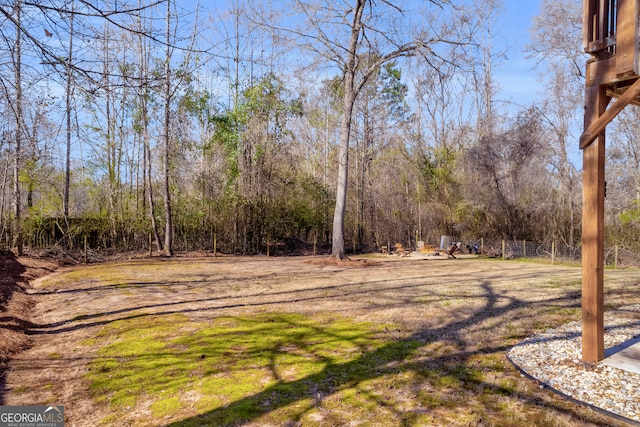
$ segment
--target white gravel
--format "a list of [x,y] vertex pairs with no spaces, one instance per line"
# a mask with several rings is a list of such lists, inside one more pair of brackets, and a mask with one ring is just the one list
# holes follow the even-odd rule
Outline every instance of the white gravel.
[[[576,400],[636,422],[640,422],[640,374],[638,374],[607,365],[602,362],[593,365],[581,362],[581,322],[571,322],[561,327],[529,338],[512,348],[507,354],[510,360],[522,371],[552,389]],[[605,350],[640,336],[640,315],[629,316],[628,312],[640,313],[640,303],[605,313]]]

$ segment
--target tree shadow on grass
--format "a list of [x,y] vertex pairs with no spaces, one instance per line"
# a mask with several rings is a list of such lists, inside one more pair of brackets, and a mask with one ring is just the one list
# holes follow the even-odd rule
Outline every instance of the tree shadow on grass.
[[[54,335],[86,328],[106,325],[121,320],[132,320],[150,316],[180,314],[252,307],[286,305],[304,302],[309,303],[343,296],[372,295],[387,292],[405,292],[413,290],[424,290],[426,286],[420,279],[433,279],[433,275],[411,278],[412,283],[407,284],[405,279],[400,280],[400,284],[394,284],[387,280],[379,280],[326,286],[318,288],[278,291],[268,291],[250,294],[210,296],[203,298],[187,299],[126,307],[89,314],[85,314],[53,323],[43,324],[29,323],[28,333],[35,335]],[[84,292],[107,291],[120,292],[124,289],[144,287],[149,288],[174,284],[173,282],[161,283],[157,282],[135,282],[124,285],[111,285],[91,287],[78,290]],[[431,295],[438,295],[438,286],[450,283],[450,275],[444,275],[441,282],[430,283],[427,287],[433,289]],[[224,301],[224,305],[192,307],[199,304],[214,304],[219,301]],[[531,277],[524,273],[520,276],[511,276],[512,280]],[[271,298],[257,302],[246,302],[253,298]],[[499,271],[491,272],[495,278],[501,277]],[[211,280],[199,280],[194,283],[211,283]],[[151,310],[171,308],[173,309],[157,312]],[[448,298],[461,297],[465,296],[447,295]],[[313,295],[322,290],[324,295]],[[46,296],[50,291],[39,291]],[[570,295],[579,297],[579,291]],[[129,316],[113,317],[130,313]],[[73,292],[67,290],[54,293]],[[555,302],[547,298],[546,303]]]
[[[489,283],[483,283],[485,305],[470,317],[435,328],[420,330],[402,339],[390,342],[371,351],[363,352],[358,358],[342,363],[329,363],[320,371],[295,380],[287,381],[282,379],[260,391],[246,396],[202,414],[168,424],[172,427],[240,425],[255,421],[268,414],[280,411],[289,415],[285,425],[299,425],[306,414],[322,405],[327,398],[349,389],[354,389],[372,404],[393,414],[394,419],[402,425],[413,425],[430,417],[432,421],[442,423],[438,418],[442,408],[450,408],[465,404],[465,399],[478,399],[487,411],[500,418],[501,404],[496,396],[508,396],[515,406],[525,404],[563,413],[575,420],[604,426],[609,424],[593,419],[587,419],[570,407],[545,399],[536,393],[523,393],[512,384],[495,383],[484,380],[474,365],[474,358],[503,354],[511,347],[503,345],[470,346],[461,332],[465,327],[503,315],[523,306],[524,302],[516,298],[510,298],[508,303],[499,305],[498,301],[505,297],[494,293]],[[406,404],[384,395],[384,390],[374,391],[361,385],[392,375],[412,373],[433,385],[432,397],[423,399],[419,405],[408,408]],[[471,351],[457,350],[452,353],[425,358],[420,353],[420,348],[440,341],[459,349],[463,349],[468,346],[477,348]],[[326,417],[320,424],[340,425],[354,420],[347,415],[342,418],[331,419],[332,415],[324,411]],[[482,424],[481,414],[472,417],[475,424]],[[406,390],[416,395],[425,391],[417,390]]]
[[[197,416],[172,423],[171,426],[210,425],[235,425],[251,422],[260,422],[262,417],[280,411],[291,411],[286,423],[293,426],[333,397],[354,389],[376,405],[394,413],[396,418],[406,425],[418,422],[427,414],[437,414],[441,409],[464,404],[464,399],[486,398],[484,405],[497,413],[501,411],[491,397],[511,395],[510,402],[524,402],[529,405],[563,413],[575,420],[583,421],[584,417],[563,403],[544,400],[540,393],[523,393],[511,387],[490,382],[478,377],[473,368],[474,358],[489,355],[502,355],[508,348],[502,341],[480,345],[469,341],[468,329],[509,313],[512,318],[521,314],[518,309],[529,307],[539,310],[544,306],[556,304],[566,307],[579,307],[579,291],[565,291],[531,302],[508,296],[493,289],[492,285],[500,276],[500,270],[482,273],[487,279],[481,286],[482,294],[470,296],[461,288],[459,294],[446,294],[447,298],[482,300],[484,305],[468,313],[455,313],[454,320],[438,327],[420,329],[409,336],[394,340],[372,350],[363,349],[355,358],[342,362],[328,361],[320,371],[307,374],[295,379],[274,375],[276,381],[263,388],[257,387],[224,405],[209,405],[216,408]],[[282,292],[265,291],[249,295],[231,295],[168,301],[155,304],[140,304],[87,315],[50,324],[33,325],[33,333],[58,334],[82,328],[106,325],[114,322],[159,316],[164,317],[195,312],[214,312],[227,308],[270,306],[281,307],[296,303],[314,304],[322,299],[375,297],[378,292],[393,292],[405,295],[394,300],[396,304],[415,302],[416,294],[444,298],[437,290],[439,282],[424,284],[423,278],[433,279],[432,274],[396,281],[376,281],[334,285],[321,289],[326,291],[326,295],[317,295],[318,289],[306,289]],[[383,391],[376,392],[362,385],[404,373],[411,373],[429,380],[437,390],[433,392],[437,399],[423,399],[420,407],[407,408],[403,405],[385,398]],[[452,349],[427,357],[421,352],[424,347],[436,344]],[[129,284],[130,288],[162,286],[156,282],[138,282]],[[166,357],[169,362],[172,354],[163,355],[150,350],[145,355],[150,359]],[[330,419],[322,424],[342,424],[340,419]],[[106,288],[114,292],[122,291],[122,285]],[[442,283],[451,281],[451,277],[442,275]],[[599,422],[596,418],[587,420],[595,425]],[[409,390],[419,395],[424,390]],[[95,287],[94,291],[102,291],[104,287]],[[298,405],[299,409],[291,409],[291,405]],[[272,366],[271,370],[277,373],[277,368]]]

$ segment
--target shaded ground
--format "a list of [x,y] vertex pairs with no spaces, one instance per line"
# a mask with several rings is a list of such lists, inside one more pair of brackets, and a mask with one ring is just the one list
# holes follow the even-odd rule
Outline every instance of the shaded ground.
[[[29,338],[26,333],[31,325],[29,321],[35,300],[26,295],[26,290],[29,286],[29,282],[53,271],[58,267],[60,261],[49,258],[44,259],[30,258],[16,258],[11,251],[0,251],[0,387],[3,382],[4,372],[10,357],[29,345]],[[0,404],[2,404],[2,398],[0,394]]]
[[[417,377],[405,389],[389,387],[389,401],[379,402],[397,416],[397,425],[411,425],[418,411],[427,411],[433,425],[511,425],[517,419],[532,425],[625,425],[625,423],[559,398],[522,376],[506,362],[505,353],[513,345],[529,335],[580,317],[580,268],[529,263],[476,260],[413,260],[409,258],[384,257],[342,264],[326,263],[320,258],[305,257],[295,258],[240,257],[236,258],[185,258],[138,260],[82,267],[65,267],[26,288],[27,279],[52,266],[29,267],[29,260],[7,259],[7,269],[15,272],[19,286],[10,300],[27,298],[19,315],[3,315],[2,334],[19,325],[28,326],[31,347],[13,357],[0,398],[0,405],[64,404],[69,425],[91,426],[108,416],[113,409],[93,398],[85,377],[98,349],[88,344],[106,326],[117,322],[185,315],[193,322],[209,322],[214,318],[262,313],[296,313],[312,316],[334,314],[355,320],[397,325],[388,332],[389,345],[362,355],[359,361],[378,367],[352,378],[343,374],[347,366],[326,368],[334,380],[319,393],[312,376],[287,382],[303,394],[292,399],[313,396],[316,402],[309,411],[318,425],[345,424],[344,418],[335,418],[322,402],[341,389],[394,374],[411,373]],[[292,403],[291,399],[279,404],[272,399],[272,390],[266,389],[207,413],[154,422],[149,425],[197,425],[230,413],[247,402],[260,402],[261,413],[246,420],[249,425],[262,425],[260,417]],[[640,301],[637,271],[608,271],[606,303],[611,307]],[[429,393],[445,396],[448,403],[427,407],[409,403],[430,386],[430,374],[444,371],[459,372],[459,382]],[[134,406],[126,410],[126,424],[147,425],[145,408]],[[489,392],[498,397],[497,402],[485,402]],[[478,368],[482,378],[464,374]],[[304,424],[305,417],[288,425]],[[504,420],[505,414],[518,418]],[[423,387],[420,393],[410,387]],[[495,367],[485,366],[488,359]]]

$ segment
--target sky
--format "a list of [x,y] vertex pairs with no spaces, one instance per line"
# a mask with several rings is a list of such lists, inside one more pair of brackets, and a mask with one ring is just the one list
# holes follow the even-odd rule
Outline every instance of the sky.
[[499,98],[518,105],[528,105],[537,97],[537,88],[539,84],[537,77],[539,72],[535,68],[535,61],[526,59],[525,47],[531,42],[529,37],[533,17],[539,14],[540,10],[541,0],[504,0],[504,12],[499,16],[496,31],[509,38],[503,41],[508,48],[507,59],[496,68],[495,74],[498,79],[499,89]]

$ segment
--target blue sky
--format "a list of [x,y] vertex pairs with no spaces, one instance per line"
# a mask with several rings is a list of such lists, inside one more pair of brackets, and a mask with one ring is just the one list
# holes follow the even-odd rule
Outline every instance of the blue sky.
[[534,68],[536,63],[532,60],[527,60],[525,49],[530,40],[529,36],[532,24],[532,18],[540,13],[541,0],[505,0],[503,13],[498,17],[496,32],[500,32],[500,37],[508,48],[506,60],[497,67],[494,74],[498,78],[499,96],[502,100],[512,102],[519,105],[525,105],[530,103],[536,98],[538,83],[537,79],[538,71]]

